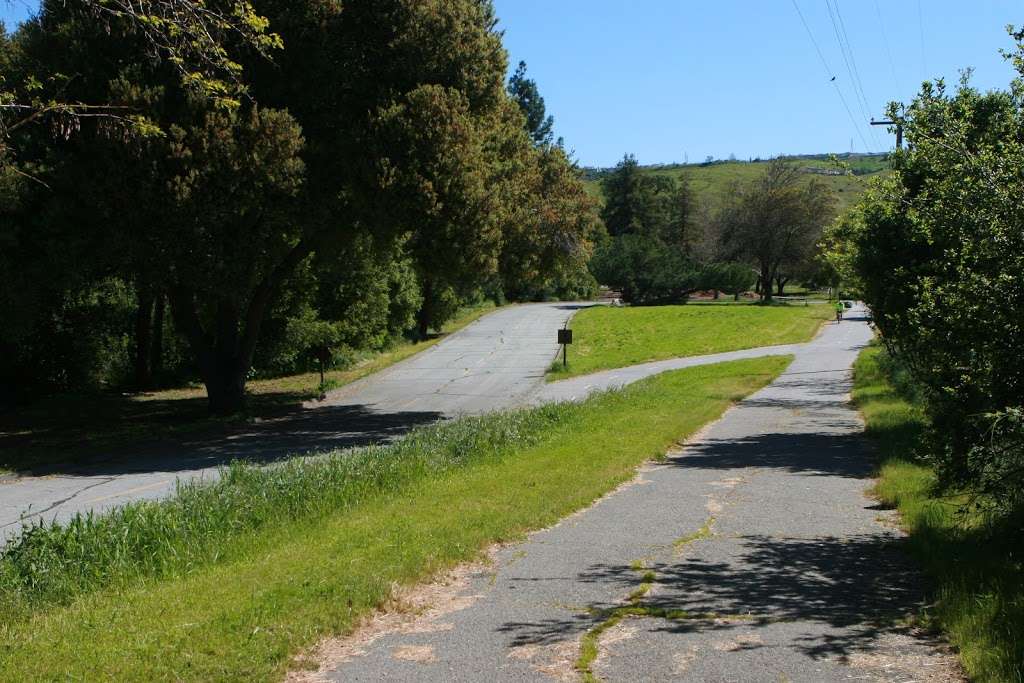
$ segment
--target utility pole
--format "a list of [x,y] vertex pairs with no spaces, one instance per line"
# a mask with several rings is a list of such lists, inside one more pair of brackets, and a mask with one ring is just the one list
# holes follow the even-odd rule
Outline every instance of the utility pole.
[[903,134],[902,123],[891,120],[887,120],[877,121],[872,118],[869,125],[877,125],[896,126],[896,145],[897,149],[902,149],[902,140]]

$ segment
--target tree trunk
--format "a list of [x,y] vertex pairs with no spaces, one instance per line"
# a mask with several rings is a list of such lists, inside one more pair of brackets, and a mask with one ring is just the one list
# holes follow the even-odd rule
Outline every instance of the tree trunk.
[[212,374],[208,375],[204,373],[204,383],[207,389],[209,409],[212,414],[222,416],[236,414],[243,410],[245,403],[245,379],[247,368],[243,371],[239,366],[239,362],[229,364],[225,363],[218,363],[212,370]]
[[760,291],[763,303],[771,303],[773,299],[772,279],[773,279],[769,266],[765,265],[762,265],[759,279]]
[[239,334],[238,330],[240,314],[238,307],[226,301],[220,302],[217,307],[213,327],[215,334],[209,334],[204,328],[198,311],[195,293],[186,287],[172,287],[168,293],[176,326],[188,340],[196,360],[202,380],[207,390],[209,412],[216,415],[230,415],[240,412],[244,407],[246,375],[249,367],[249,359],[239,352]]
[[422,287],[423,300],[420,309],[417,314],[417,332],[420,340],[426,340],[428,337],[430,325],[432,321],[432,303],[433,287],[432,282],[428,279],[424,279]]
[[163,291],[157,291],[153,320],[153,325],[151,354],[150,365],[151,381],[159,382],[163,371],[163,351],[164,329],[164,321],[166,305],[166,297]]
[[244,407],[246,377],[251,366],[262,323],[283,282],[312,251],[312,241],[300,241],[284,257],[255,287],[244,310],[238,302],[228,299],[217,300],[213,324],[209,330],[205,329],[199,311],[196,292],[186,285],[174,284],[167,291],[176,328],[188,339],[207,389],[210,413],[225,415],[240,412]]
[[138,308],[135,320],[135,347],[134,384],[137,389],[145,389],[151,387],[152,379],[150,361],[150,354],[152,339],[152,321],[154,298],[152,289],[143,285],[137,285]]
[[775,280],[777,288],[776,295],[779,296],[784,296],[784,288],[789,279],[789,278],[776,277]]
[[740,292],[738,291],[737,290],[734,294],[734,301],[738,302],[740,297]]

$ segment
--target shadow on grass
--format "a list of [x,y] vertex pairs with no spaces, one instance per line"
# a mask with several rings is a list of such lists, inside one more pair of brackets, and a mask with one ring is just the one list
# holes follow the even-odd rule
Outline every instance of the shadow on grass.
[[[127,471],[145,471],[168,467],[163,455],[150,456],[148,452],[173,442],[180,457],[183,440],[216,442],[251,433],[266,434],[270,428],[252,424],[253,419],[278,421],[277,428],[285,428],[280,420],[302,415],[304,402],[316,397],[318,391],[312,386],[300,391],[287,390],[249,393],[245,414],[216,419],[208,415],[206,396],[152,399],[141,399],[130,394],[117,392],[71,393],[47,397],[31,405],[0,414],[0,479],[6,470],[24,474],[39,474],[63,472],[88,473],[96,471],[101,461],[130,458],[138,467]],[[347,414],[332,410],[329,417],[299,417],[299,422],[339,421],[343,424],[315,428],[297,427],[315,433],[345,432],[351,434],[363,431],[370,435],[362,441],[347,439],[314,439],[316,451],[326,442],[342,446],[365,443],[381,433],[393,435],[400,425],[414,426],[437,419],[440,415],[411,413],[383,418],[368,411],[350,407]],[[434,341],[446,337],[492,310],[488,304],[466,307],[443,331],[431,333],[427,340]],[[295,443],[292,452],[309,452],[303,443]],[[247,453],[236,456],[263,462],[259,453],[252,457]],[[182,467],[170,467],[172,471],[192,468],[192,458]],[[144,461],[139,459],[140,452],[148,453]],[[368,424],[362,431],[355,422]]]
[[882,505],[898,509],[909,535],[906,544],[911,555],[924,567],[928,582],[929,609],[921,615],[930,627],[945,630],[960,649],[969,677],[979,680],[1024,680],[1024,533],[1024,510],[996,521],[961,507],[967,498],[941,490],[930,467],[920,457],[920,447],[925,441],[926,417],[915,405],[913,386],[900,377],[900,368],[877,347],[867,350],[857,361],[854,399],[866,414],[867,434],[876,446],[880,462],[880,479],[876,490]]

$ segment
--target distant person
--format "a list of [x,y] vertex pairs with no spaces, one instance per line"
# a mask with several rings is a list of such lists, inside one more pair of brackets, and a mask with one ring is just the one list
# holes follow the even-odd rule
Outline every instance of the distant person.
[[835,306],[836,320],[837,324],[840,323],[843,317],[844,307],[845,309],[844,303],[838,300]]

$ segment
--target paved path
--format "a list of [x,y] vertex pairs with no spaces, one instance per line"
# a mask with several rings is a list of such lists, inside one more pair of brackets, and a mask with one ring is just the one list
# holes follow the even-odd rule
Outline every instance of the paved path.
[[420,354],[332,393],[327,400],[295,414],[253,425],[225,429],[217,433],[142,444],[107,461],[84,466],[57,467],[52,474],[0,482],[0,545],[21,527],[22,519],[68,519],[79,511],[108,509],[132,500],[161,498],[173,492],[177,480],[216,476],[218,468],[236,458],[265,464],[289,456],[391,439],[417,425],[443,418],[519,405],[543,384],[543,378],[557,350],[556,331],[580,308],[591,304],[552,303],[512,306],[488,315]]
[[[899,618],[921,603],[920,579],[905,561],[890,512],[880,511],[864,493],[870,485],[870,456],[861,435],[862,422],[849,404],[850,366],[872,334],[863,321],[828,325],[813,343],[788,348],[797,358],[778,380],[731,410],[702,437],[664,463],[644,468],[636,481],[556,526],[532,535],[527,542],[495,551],[492,565],[458,572],[448,585],[431,587],[410,597],[422,617],[383,616],[356,637],[329,644],[321,676],[335,681],[521,681],[578,678],[573,669],[582,638],[622,608],[630,605],[646,615],[628,617],[602,633],[593,673],[605,680],[774,681],[957,681],[955,665],[938,645],[897,625]],[[598,388],[641,374],[696,361],[670,361],[580,380],[573,391]],[[629,596],[646,584],[647,593],[631,602]],[[657,616],[676,609],[676,619]]]

